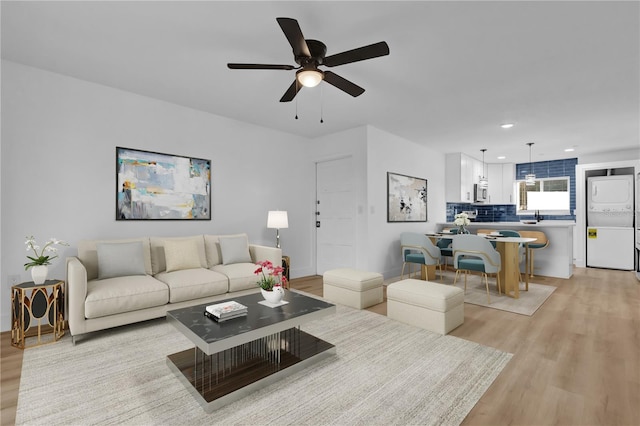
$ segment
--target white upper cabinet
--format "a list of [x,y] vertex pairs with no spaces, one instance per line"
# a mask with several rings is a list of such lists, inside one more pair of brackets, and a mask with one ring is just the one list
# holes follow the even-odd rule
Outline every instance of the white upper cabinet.
[[494,204],[515,204],[514,192],[515,172],[515,165],[512,163],[507,163],[505,164],[488,164],[488,175],[487,177],[489,182],[488,191],[488,198],[487,203]]
[[446,202],[457,202],[474,203],[474,184],[477,184],[482,173],[483,166],[481,161],[462,153],[457,153],[453,154],[446,154],[445,175],[446,173],[445,192]]

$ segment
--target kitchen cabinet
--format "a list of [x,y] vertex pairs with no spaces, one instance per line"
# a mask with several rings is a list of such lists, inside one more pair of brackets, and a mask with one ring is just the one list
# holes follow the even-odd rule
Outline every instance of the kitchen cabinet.
[[445,197],[447,202],[459,202],[474,203],[474,184],[478,184],[483,166],[481,161],[462,153],[455,153],[453,154],[446,154],[445,159],[445,173],[446,177],[445,184]]
[[488,175],[487,177],[489,182],[488,191],[488,198],[487,203],[494,204],[515,204],[514,192],[515,172],[515,165],[512,163],[498,163],[496,164],[488,164]]

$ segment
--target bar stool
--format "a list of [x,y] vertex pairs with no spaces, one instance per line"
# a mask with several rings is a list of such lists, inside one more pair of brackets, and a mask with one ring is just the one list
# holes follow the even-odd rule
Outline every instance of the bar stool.
[[536,238],[536,241],[529,243],[528,247],[529,249],[529,265],[527,265],[530,272],[530,278],[534,278],[534,250],[543,249],[547,247],[550,243],[546,235],[541,231],[524,231],[519,231],[522,237],[529,238]]
[[498,232],[496,229],[478,229],[476,232],[476,234],[481,234],[490,235],[491,233]]
[[[493,234],[491,233],[499,232],[495,229],[478,229],[476,232],[477,235],[483,234],[488,235]],[[496,248],[496,242],[494,241],[490,241],[494,248]]]

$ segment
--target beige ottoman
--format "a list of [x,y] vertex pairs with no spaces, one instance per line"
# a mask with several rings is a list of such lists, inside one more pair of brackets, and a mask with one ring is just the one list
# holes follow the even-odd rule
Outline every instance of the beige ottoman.
[[323,276],[323,297],[328,300],[337,303],[360,309],[375,305],[383,302],[383,277],[380,273],[362,271],[346,268],[340,268],[326,271]]
[[387,316],[392,319],[444,335],[464,323],[464,293],[462,289],[453,286],[413,279],[407,279],[387,285]]

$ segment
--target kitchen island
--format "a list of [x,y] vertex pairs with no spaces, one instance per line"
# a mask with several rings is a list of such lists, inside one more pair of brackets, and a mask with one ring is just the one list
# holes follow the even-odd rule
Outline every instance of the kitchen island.
[[[560,221],[548,220],[532,224],[527,224],[520,222],[472,222],[467,227],[471,233],[476,233],[478,229],[505,230],[516,230],[540,231],[545,233],[549,241],[548,247],[535,251],[534,263],[534,275],[538,275],[568,279],[572,276],[574,259],[573,254],[575,221]],[[446,228],[455,228],[454,223],[436,223],[436,231],[438,232]],[[524,274],[525,269],[523,264],[520,268]]]

